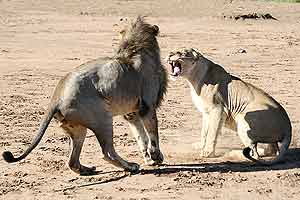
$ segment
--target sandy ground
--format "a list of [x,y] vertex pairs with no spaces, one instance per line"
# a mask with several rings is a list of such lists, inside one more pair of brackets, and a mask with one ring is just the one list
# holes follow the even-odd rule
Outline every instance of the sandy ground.
[[[93,176],[78,176],[66,167],[69,153],[68,139],[53,119],[43,140],[27,159],[15,164],[8,164],[0,159],[0,198],[5,199],[207,199],[300,199],[300,140],[299,135],[300,103],[300,4],[283,4],[258,1],[193,0],[189,1],[177,0],[162,0],[158,1],[142,0],[83,1],[75,0],[25,0],[0,0],[0,151],[10,150],[17,154],[23,151],[36,135],[39,124],[54,88],[60,78],[69,71],[80,64],[93,59],[113,55],[117,35],[115,30],[120,18],[133,17],[139,14],[147,15],[149,22],[159,25],[161,32],[159,40],[163,58],[172,48],[185,46],[198,48],[207,57],[220,64],[233,74],[262,88],[278,100],[288,112],[293,126],[293,141],[285,163],[269,167],[260,167],[244,161],[233,161],[221,155],[232,149],[242,148],[237,133],[224,130],[218,141],[217,148],[218,158],[202,159],[190,144],[198,141],[201,127],[201,117],[192,104],[187,83],[181,79],[169,83],[168,93],[159,112],[159,127],[161,148],[165,156],[165,165],[158,167],[142,166],[142,173],[135,175],[129,175],[104,161],[99,146],[93,134],[89,132],[80,158],[83,164],[97,166],[100,174]],[[114,122],[116,150],[127,160],[143,163],[141,155],[125,121],[118,116]],[[222,17],[238,14],[247,14],[252,12],[269,13],[279,20],[235,20]]]

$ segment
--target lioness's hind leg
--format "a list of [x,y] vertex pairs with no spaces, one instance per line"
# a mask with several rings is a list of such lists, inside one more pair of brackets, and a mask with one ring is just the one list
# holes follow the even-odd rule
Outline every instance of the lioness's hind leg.
[[258,152],[257,145],[257,143],[254,143],[249,146],[249,147],[252,151],[251,150],[250,154],[253,158],[258,159],[260,156]]
[[279,147],[277,142],[275,143],[267,144],[266,148],[263,149],[263,153],[259,155],[268,156],[274,156],[279,154]]
[[244,119],[240,119],[237,124],[237,128],[238,134],[242,142],[247,149],[249,147],[251,151],[250,154],[253,157],[257,159],[259,156],[257,149],[257,143],[251,139],[248,135],[249,131],[250,131],[250,127],[248,123]]
[[66,133],[70,136],[71,140],[71,145],[70,143],[71,148],[71,152],[68,164],[70,169],[76,173],[83,175],[87,175],[92,174],[94,173],[96,168],[94,167],[88,167],[81,165],[79,159],[83,144],[86,136],[87,128],[77,124],[73,124],[65,122],[61,122],[60,126],[61,126]]
[[263,157],[274,156],[279,154],[279,148],[278,143],[269,143],[271,144],[267,144],[263,147],[258,147],[257,150],[259,157]]

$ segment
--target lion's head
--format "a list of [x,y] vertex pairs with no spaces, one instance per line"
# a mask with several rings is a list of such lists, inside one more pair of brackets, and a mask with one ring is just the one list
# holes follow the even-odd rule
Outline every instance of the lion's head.
[[141,53],[144,52],[148,54],[152,54],[151,56],[155,57],[160,57],[160,52],[158,43],[156,37],[158,35],[159,31],[159,27],[156,25],[152,25],[145,22],[144,17],[137,17],[137,19],[131,22],[131,24],[127,26],[119,32],[120,36],[120,42],[117,53],[117,57],[120,57],[131,58],[136,55]]
[[[133,21],[125,26],[126,27],[119,32],[121,38],[118,46],[117,52],[114,58],[120,63],[127,65],[128,69],[132,67],[133,69],[140,73],[144,83],[146,83],[148,92],[152,92],[149,90],[151,89],[153,94],[158,92],[157,96],[156,107],[160,105],[167,88],[167,74],[165,69],[161,62],[159,45],[157,41],[157,37],[159,33],[159,27],[156,25],[152,25],[144,21],[144,17],[139,16]],[[151,75],[155,73],[155,76]]]

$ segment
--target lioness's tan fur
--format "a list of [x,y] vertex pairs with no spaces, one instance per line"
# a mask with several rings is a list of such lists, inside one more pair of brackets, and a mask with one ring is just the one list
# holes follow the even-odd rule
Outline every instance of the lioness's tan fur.
[[[245,146],[243,153],[249,159],[265,164],[272,164],[282,160],[283,156],[288,149],[291,139],[291,124],[288,115],[282,106],[268,94],[254,86],[228,73],[220,66],[207,59],[194,49],[184,48],[177,49],[169,53],[167,60],[171,65],[173,76],[181,76],[187,79],[191,89],[192,99],[198,110],[202,112],[203,118],[202,128],[200,140],[200,148],[202,157],[214,157],[216,140],[222,126],[224,125],[229,128],[238,132],[240,138]],[[257,143],[266,143],[271,145],[274,154],[278,150],[278,155],[274,160],[268,161],[260,159],[257,150]],[[278,149],[278,143],[282,144]]]
[[143,18],[139,17],[122,33],[122,38],[116,54],[113,59],[107,61],[99,59],[83,64],[62,78],[58,84],[53,95],[49,108],[42,123],[38,135],[29,148],[20,156],[16,158],[9,152],[3,152],[4,159],[9,162],[16,162],[26,157],[35,147],[41,139],[53,116],[58,120],[60,125],[71,138],[72,150],[69,162],[69,167],[75,172],[81,174],[89,174],[94,173],[95,168],[86,167],[80,164],[79,158],[81,150],[86,134],[87,128],[94,132],[101,146],[105,159],[116,166],[121,167],[127,170],[134,171],[139,170],[139,165],[135,163],[130,163],[121,158],[115,151],[113,144],[113,116],[119,115],[123,115],[128,122],[143,154],[146,164],[153,164],[160,163],[164,160],[159,148],[159,144],[156,111],[160,104],[166,91],[167,77],[165,70],[160,61],[160,49],[156,38],[159,31],[158,26],[146,23]]

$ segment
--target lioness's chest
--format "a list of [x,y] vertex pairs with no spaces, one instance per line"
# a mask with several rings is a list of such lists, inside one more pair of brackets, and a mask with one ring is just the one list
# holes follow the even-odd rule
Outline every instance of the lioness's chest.
[[201,87],[201,94],[199,95],[196,91],[194,87],[189,83],[190,85],[191,93],[191,97],[194,104],[199,111],[203,113],[207,113],[212,109],[215,107],[214,102],[215,91],[214,86],[210,85],[205,85]]
[[193,102],[195,106],[198,110],[199,111],[203,113],[204,112],[206,112],[206,104],[204,99],[200,96],[199,96],[193,86],[190,83],[191,97]]
[[194,104],[199,111],[202,112],[204,111],[203,104],[203,103],[202,99],[201,99],[193,88],[191,88],[191,97]]

